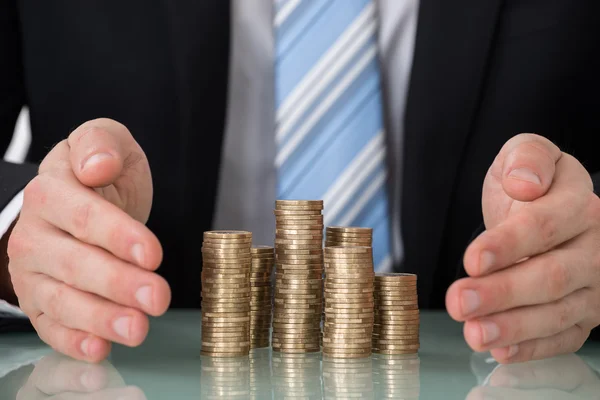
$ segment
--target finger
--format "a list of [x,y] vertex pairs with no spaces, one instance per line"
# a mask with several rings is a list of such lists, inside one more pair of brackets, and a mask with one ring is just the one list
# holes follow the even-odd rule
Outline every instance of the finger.
[[448,312],[455,320],[460,321],[528,305],[542,304],[558,300],[575,291],[587,286],[594,277],[595,269],[591,263],[595,247],[593,234],[583,236],[565,246],[559,247],[546,253],[528,259],[509,268],[484,276],[457,280],[449,288],[446,294],[446,304]]
[[107,341],[96,336],[76,329],[70,329],[55,321],[45,314],[41,314],[31,320],[41,340],[57,351],[78,360],[83,360],[95,363],[107,357],[110,351],[111,345]]
[[507,388],[489,387],[484,387],[480,386],[472,389],[470,393],[467,396],[466,400],[485,400],[489,399],[504,400],[548,400],[550,399],[571,400],[581,399],[580,397],[560,390],[543,388],[538,388],[535,390],[524,390]]
[[561,150],[549,140],[541,136],[532,134],[521,134],[508,141],[500,152],[498,162],[502,163],[502,185],[507,195],[518,201],[532,201],[545,194],[551,186],[556,168],[556,164],[562,155]]
[[130,400],[146,400],[147,398],[144,393],[139,387],[133,386],[127,386],[129,387],[104,389],[97,392],[85,394],[75,393],[64,393],[54,396],[48,398],[48,400],[105,400],[109,399]]
[[70,234],[83,242],[103,248],[120,258],[131,262],[146,269],[155,270],[160,264],[162,260],[162,249],[156,236],[142,223],[134,219],[118,207],[102,198],[99,194],[91,190],[87,190],[62,179],[47,174],[40,175],[30,182],[25,189],[25,193],[22,212],[26,214],[36,215],[48,223]]
[[81,183],[90,187],[99,187],[106,186],[114,182],[120,175],[126,159],[134,153],[142,155],[139,147],[126,127],[116,121],[102,118],[85,122],[69,135],[68,142],[70,149],[70,158],[72,170]]
[[[588,229],[600,219],[600,201],[586,185],[575,184],[582,179],[573,175],[587,175],[586,180],[590,180],[588,172],[582,172],[580,163],[572,157],[565,154],[559,161],[554,183],[546,196],[539,198],[491,229],[484,232],[472,242],[465,253],[464,260],[466,270],[472,276],[477,276],[510,266],[521,260],[547,251],[577,236]],[[572,173],[575,169],[579,173]]]
[[510,387],[522,389],[534,389],[542,387],[569,391],[569,392],[581,385],[591,372],[589,367],[577,356],[573,354],[568,354],[547,359],[532,361],[524,363],[501,365],[494,372],[490,379],[490,385],[500,387]]
[[144,340],[148,332],[148,318],[138,310],[121,306],[89,293],[82,292],[67,285],[60,283],[49,277],[39,274],[31,285],[36,290],[32,295],[35,307],[54,321],[66,327],[90,333],[104,339],[131,347],[140,345]]
[[41,359],[30,376],[29,381],[42,392],[48,395],[56,394],[68,391],[71,392],[94,392],[102,389],[106,387],[108,383],[108,377],[106,367],[101,364],[96,364],[80,361],[70,358],[58,353],[54,353]]
[[531,340],[514,345],[491,350],[491,354],[498,362],[503,364],[510,363],[524,362],[532,360],[538,360],[559,355],[577,352],[589,336],[589,331],[582,329],[580,326],[576,325],[564,331],[553,336]]
[[507,346],[538,338],[549,337],[565,331],[584,320],[589,312],[589,305],[592,292],[588,289],[581,289],[562,299],[551,303],[518,308],[476,319],[470,319],[464,323],[464,335],[467,342],[475,351],[484,351],[494,348]]
[[43,228],[43,237],[53,237],[52,242],[45,240],[38,240],[38,252],[45,257],[45,262],[41,262],[35,254],[25,255],[22,262],[29,270],[50,276],[75,288],[86,292],[93,293],[121,305],[137,308],[151,315],[156,316],[162,315],[167,309],[171,298],[170,288],[166,280],[157,274],[146,271],[119,259],[107,251],[81,242],[53,227]]

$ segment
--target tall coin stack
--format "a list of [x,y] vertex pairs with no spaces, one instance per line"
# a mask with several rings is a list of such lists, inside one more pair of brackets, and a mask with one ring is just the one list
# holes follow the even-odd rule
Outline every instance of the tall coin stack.
[[202,248],[203,265],[201,277],[202,297],[202,341],[201,354],[216,357],[235,357],[249,354],[250,344],[250,314],[250,280],[252,233],[245,231],[211,231],[205,232]]
[[343,247],[338,246],[324,248],[324,258],[326,278],[324,286],[325,316],[323,338],[323,355],[331,357],[348,358],[360,358],[370,356],[374,316],[373,282],[374,276],[372,247],[364,246],[355,246]]
[[274,248],[271,246],[257,246],[251,248],[252,258],[250,277],[250,342],[251,348],[257,348],[268,347],[270,344],[270,331],[272,320],[272,291],[271,278],[272,268],[274,264]]
[[378,273],[375,277],[375,291],[374,295],[375,301],[375,318],[373,330],[373,352],[383,354],[407,354],[419,352],[419,330],[420,322],[417,291],[417,276],[413,274],[397,273]]
[[276,236],[275,240],[276,262],[272,347],[274,351],[289,353],[304,353],[320,351],[322,299],[323,247],[323,201],[293,200],[277,200],[274,212],[276,219]]
[[372,228],[358,227],[343,227],[334,226],[330,227],[326,227],[326,247],[339,246],[372,246]]

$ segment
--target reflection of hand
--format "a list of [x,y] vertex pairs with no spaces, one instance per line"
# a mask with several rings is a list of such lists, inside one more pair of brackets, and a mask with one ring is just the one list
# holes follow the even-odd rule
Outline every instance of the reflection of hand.
[[59,399],[112,400],[116,399],[129,400],[145,400],[146,396],[140,389],[134,386],[126,386],[121,376],[113,366],[106,361],[98,364],[92,364],[75,360],[58,353],[54,353],[41,359],[25,384],[19,391],[17,395],[17,400]]
[[597,399],[600,393],[600,378],[581,358],[573,354],[569,354],[548,359],[517,364],[501,365],[490,376],[488,386],[475,387],[467,396],[467,400],[486,399],[509,399],[513,400],[526,399],[541,399],[546,400],[561,399]]

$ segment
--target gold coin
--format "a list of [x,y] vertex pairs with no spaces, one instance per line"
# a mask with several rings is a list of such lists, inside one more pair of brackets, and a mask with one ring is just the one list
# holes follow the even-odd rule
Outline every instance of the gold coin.
[[292,200],[278,199],[275,203],[277,207],[278,206],[322,206],[324,205],[324,201],[319,199],[315,200]]
[[317,238],[309,239],[295,239],[291,238],[285,239],[275,238],[275,244],[278,245],[321,245],[322,243],[321,239]]
[[377,275],[377,279],[381,281],[393,281],[416,282],[417,278],[417,274],[403,273],[378,273]]
[[[369,240],[369,242],[372,238],[371,234],[356,233],[334,232],[333,232],[328,229],[326,229],[326,235],[328,239],[332,239],[336,240],[343,239],[362,239]],[[335,246],[330,246],[333,247]]]
[[322,248],[312,249],[290,249],[284,246],[285,247],[278,248],[276,252],[276,256],[299,255],[318,255],[322,257],[323,253],[323,252]]
[[352,246],[350,247],[328,247],[324,249],[325,253],[331,255],[340,255],[361,254],[372,254],[372,247],[366,246]]
[[283,249],[292,251],[305,250],[322,250],[322,243],[318,243],[320,244],[277,244],[275,245],[278,251],[283,250]]
[[323,263],[321,259],[317,258],[313,259],[279,259],[279,257],[276,263],[276,266],[279,266],[284,265],[282,266],[290,265],[306,265],[308,266],[313,265],[318,265],[322,267],[323,267]]
[[275,214],[275,219],[276,225],[297,224],[306,224],[319,225],[323,227],[324,216],[319,212],[312,212],[299,214],[291,212],[293,213]]
[[332,231],[333,232],[355,233],[357,233],[372,234],[373,230],[372,228],[364,227],[357,227],[335,226],[327,226],[327,229]]
[[323,258],[321,254],[284,254],[280,255],[278,254],[276,258],[276,260],[280,261],[297,260],[318,260],[322,262]]
[[207,231],[203,233],[204,238],[222,239],[233,238],[252,238],[252,233],[248,231],[232,230],[215,230],[211,231]]
[[342,289],[340,288],[332,289],[325,287],[324,289],[324,293],[337,294],[358,295],[363,294],[367,294],[373,297],[373,289],[371,288],[360,288]]
[[204,238],[202,242],[204,244],[245,244],[251,246],[252,242],[252,238],[240,238],[220,239],[208,238]]
[[305,215],[318,216],[322,216],[322,210],[320,209],[315,209],[313,210],[309,209],[305,210],[297,209],[291,209],[287,208],[283,209],[281,208],[279,209],[274,209],[273,211],[275,216],[281,216],[279,217],[288,216],[296,216],[300,215],[307,216]]
[[295,212],[302,211],[315,211],[320,212],[324,209],[322,205],[300,205],[296,206],[288,205],[277,205],[274,211],[291,211]]
[[274,250],[273,246],[265,245],[254,245],[256,246],[252,246],[252,253],[255,254],[264,254],[264,253],[268,254],[272,254]]
[[209,268],[204,268],[201,272],[201,278],[203,281],[212,280],[219,282],[223,281],[227,281],[238,280],[244,281],[250,277],[250,273],[246,270],[243,272],[236,274],[231,273],[228,269],[228,272],[224,272],[216,270]]

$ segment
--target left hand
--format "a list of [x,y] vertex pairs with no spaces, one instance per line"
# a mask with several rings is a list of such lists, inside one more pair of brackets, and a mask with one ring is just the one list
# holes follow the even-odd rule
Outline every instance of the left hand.
[[579,350],[588,337],[592,329],[600,324],[600,198],[594,194],[591,177],[581,163],[546,139],[537,135],[521,134],[506,142],[488,172],[483,187],[482,204],[486,231],[471,243],[464,256],[464,265],[469,277],[454,282],[448,290],[446,297],[446,307],[451,317],[458,321],[464,321],[464,337],[474,351],[491,351],[492,356],[500,363],[519,362],[546,358]]

